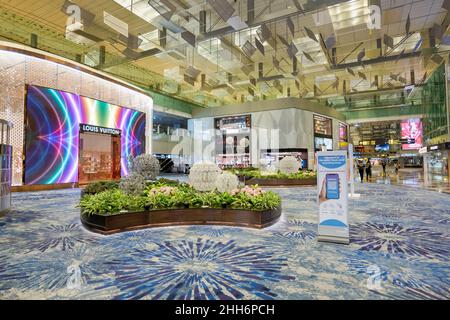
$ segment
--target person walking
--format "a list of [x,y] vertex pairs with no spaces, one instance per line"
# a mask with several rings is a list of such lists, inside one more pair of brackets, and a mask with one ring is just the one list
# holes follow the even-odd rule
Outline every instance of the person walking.
[[364,164],[362,160],[358,160],[357,165],[360,177],[361,183],[363,183],[364,177],[364,171],[365,167]]
[[365,169],[366,173],[366,181],[369,182],[369,178],[371,178],[372,174],[371,169],[372,171],[372,167],[371,163],[370,158],[369,158],[366,163]]
[[382,164],[383,173],[383,177],[386,177],[386,167],[387,163],[385,159],[383,159],[381,164]]

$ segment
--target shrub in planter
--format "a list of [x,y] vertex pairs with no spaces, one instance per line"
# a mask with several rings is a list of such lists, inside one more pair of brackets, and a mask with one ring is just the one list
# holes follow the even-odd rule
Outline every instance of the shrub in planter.
[[142,154],[133,159],[133,171],[143,176],[145,180],[155,180],[159,174],[160,168],[159,160],[154,156],[150,154]]
[[217,165],[211,162],[201,162],[193,165],[190,171],[189,178],[189,184],[194,188],[199,191],[210,191],[214,189],[216,180],[220,172],[220,170]]
[[295,157],[291,156],[285,156],[279,163],[279,170],[281,173],[288,174],[297,173],[300,167],[300,162]]
[[235,174],[228,172],[222,172],[217,178],[215,183],[216,187],[219,192],[226,192],[230,193],[233,190],[237,188],[239,184],[239,180],[237,176]]
[[132,196],[133,195],[141,195],[146,187],[146,183],[144,177],[141,175],[137,173],[133,173],[129,175],[121,178],[121,180],[119,186],[120,189],[124,194]]
[[208,192],[200,192],[187,185],[181,185],[176,187],[170,186],[161,186],[149,185],[144,193],[137,195],[128,195],[119,189],[113,189],[104,191],[94,195],[87,195],[80,200],[80,206],[85,214],[90,215],[94,214],[101,215],[107,215],[124,214],[138,211],[177,208],[225,208],[259,210],[267,210],[275,208],[281,204],[281,198],[275,193],[268,191],[264,191],[257,186],[247,186],[243,188],[237,188],[230,193],[226,192],[221,193],[216,190]]
[[96,194],[105,191],[105,190],[116,189],[118,188],[118,183],[114,181],[100,181],[92,183],[91,183],[86,186],[83,190],[83,194],[87,195],[88,194]]

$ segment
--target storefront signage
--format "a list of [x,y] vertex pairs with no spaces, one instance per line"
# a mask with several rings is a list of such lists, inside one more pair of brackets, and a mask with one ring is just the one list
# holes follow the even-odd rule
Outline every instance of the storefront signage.
[[109,128],[99,126],[84,124],[80,124],[80,131],[83,132],[89,132],[93,133],[106,134],[110,135],[119,136],[121,135],[121,129]]
[[437,145],[433,145],[435,146],[430,146],[429,149],[431,151],[439,150],[439,146]]
[[318,192],[319,219],[318,234],[318,240],[348,244],[349,240],[348,211],[348,196],[347,165],[347,151],[327,151],[327,152],[317,152],[318,170],[318,182],[317,180]]
[[427,147],[423,147],[421,148],[420,148],[418,152],[420,153],[418,154],[422,154],[427,153],[428,150]]
[[415,144],[415,139],[409,138],[402,138],[401,140],[400,138],[400,143],[403,144]]
[[449,150],[450,148],[450,142],[444,142],[446,143],[442,143],[435,145],[433,145],[428,147],[428,151],[445,150]]

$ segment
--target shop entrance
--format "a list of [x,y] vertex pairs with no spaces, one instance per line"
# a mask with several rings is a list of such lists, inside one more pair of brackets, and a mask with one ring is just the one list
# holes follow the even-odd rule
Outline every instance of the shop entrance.
[[79,143],[79,166],[78,177],[79,184],[86,184],[92,182],[103,180],[118,180],[121,176],[121,170],[120,166],[121,152],[120,144],[121,142],[120,135],[115,135],[98,133],[83,131],[80,130]]

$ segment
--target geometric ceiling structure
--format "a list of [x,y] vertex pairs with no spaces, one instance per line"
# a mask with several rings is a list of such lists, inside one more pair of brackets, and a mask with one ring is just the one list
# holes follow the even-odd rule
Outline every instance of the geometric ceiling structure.
[[292,0],[108,0],[99,1],[77,0],[0,0],[0,39],[29,44],[32,33],[37,35],[37,48],[60,55],[112,74],[144,87],[207,107],[291,96],[296,96],[314,100],[334,106],[347,104],[349,97],[353,101],[387,92],[402,92],[405,86],[412,85],[420,87],[424,73],[428,75],[448,56],[448,28],[450,17],[443,0],[403,1],[378,0],[336,0],[332,1]]

